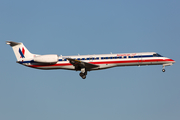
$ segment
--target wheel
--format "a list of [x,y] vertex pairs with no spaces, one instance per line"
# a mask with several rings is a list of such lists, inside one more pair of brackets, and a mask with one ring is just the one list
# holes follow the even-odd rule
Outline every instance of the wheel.
[[162,69],[162,72],[165,72],[165,69]]
[[81,72],[79,75],[80,75],[81,77],[85,74]]
[[86,75],[84,75],[83,74],[82,79],[85,79],[86,77]]

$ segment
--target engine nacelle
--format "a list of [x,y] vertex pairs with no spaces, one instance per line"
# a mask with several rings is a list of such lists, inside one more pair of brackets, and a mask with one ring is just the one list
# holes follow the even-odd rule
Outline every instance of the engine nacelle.
[[35,62],[43,63],[54,64],[58,62],[58,55],[52,54],[48,55],[44,55],[36,56],[34,59]]

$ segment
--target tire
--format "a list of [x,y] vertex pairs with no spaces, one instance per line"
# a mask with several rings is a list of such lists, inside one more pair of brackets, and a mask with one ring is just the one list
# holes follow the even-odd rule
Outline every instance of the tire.
[[83,74],[82,79],[86,79],[86,75],[84,75]]
[[79,75],[80,75],[81,77],[85,74],[81,72]]

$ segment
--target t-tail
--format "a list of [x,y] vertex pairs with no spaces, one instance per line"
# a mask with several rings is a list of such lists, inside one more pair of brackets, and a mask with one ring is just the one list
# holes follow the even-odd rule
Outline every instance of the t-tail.
[[12,48],[17,59],[17,61],[22,61],[26,59],[30,59],[34,57],[36,55],[31,53],[30,53],[28,49],[22,44],[24,43],[19,43],[10,41],[6,41],[6,44],[10,45]]

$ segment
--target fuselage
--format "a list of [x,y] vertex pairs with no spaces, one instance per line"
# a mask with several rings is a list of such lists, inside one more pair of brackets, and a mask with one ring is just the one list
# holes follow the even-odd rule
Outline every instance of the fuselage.
[[170,58],[164,57],[154,52],[133,53],[126,53],[108,54],[88,55],[67,56],[58,56],[57,54],[41,55],[33,54],[22,44],[24,43],[19,43],[11,41],[7,41],[6,44],[10,45],[12,48],[15,54],[17,61],[17,63],[19,63],[28,67],[32,67],[32,68],[48,70],[55,69],[62,69],[71,70],[82,71],[78,74],[84,79],[85,79],[88,71],[105,69],[114,67],[123,66],[131,66],[152,65],[163,65],[163,67],[162,71],[165,72],[165,71],[164,67],[167,66],[174,65],[172,64],[176,62]]
[[59,56],[59,59],[57,63],[53,64],[38,63],[32,60],[25,60],[18,62],[21,64],[30,67],[40,69],[58,69],[77,70],[81,70],[79,69],[75,69],[75,67],[65,58],[70,58],[78,60],[84,62],[86,62],[97,65],[99,66],[94,68],[88,69],[87,67],[87,71],[96,70],[106,69],[108,68],[120,66],[132,66],[151,65],[164,65],[166,66],[171,65],[176,62],[170,58],[164,57],[154,52],[145,52],[143,53],[127,53],[109,54],[90,55],[86,55],[68,56]]

